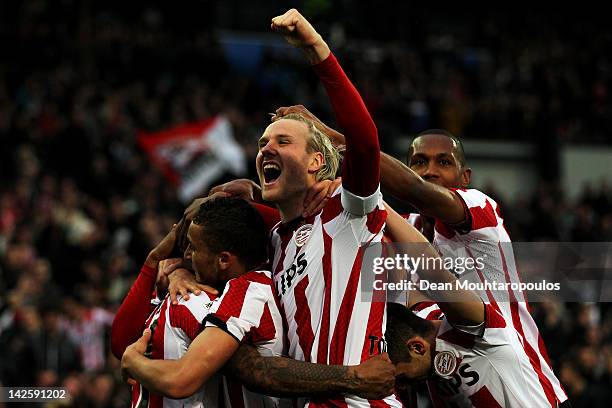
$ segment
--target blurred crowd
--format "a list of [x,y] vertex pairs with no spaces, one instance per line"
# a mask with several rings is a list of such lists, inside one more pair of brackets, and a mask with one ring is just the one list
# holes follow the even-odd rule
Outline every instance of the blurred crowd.
[[[233,1],[218,7],[207,2],[186,2],[181,9],[162,3],[30,0],[0,3],[0,40],[5,51],[0,57],[0,383],[4,386],[67,386],[74,406],[111,407],[128,405],[128,389],[119,376],[118,361],[109,354],[108,334],[113,314],[133,281],[148,251],[161,239],[183,210],[174,188],[147,159],[135,141],[138,130],[152,131],[223,112],[231,120],[236,138],[244,144],[251,170],[257,139],[267,120],[266,113],[281,105],[301,102],[326,119],[332,115],[307,66],[275,54],[266,55],[256,75],[242,75],[225,59],[216,28],[246,29],[226,14]],[[604,142],[612,126],[610,91],[610,33],[593,34],[600,25],[562,24],[573,16],[540,13],[515,26],[516,22],[494,13],[473,26],[474,16],[449,14],[426,19],[422,9],[406,14],[410,24],[402,24],[401,12],[393,13],[389,22],[365,33],[356,22],[368,14],[373,19],[383,11],[360,6],[349,10],[346,2],[305,2],[315,13],[325,11],[329,17],[320,19],[376,119],[385,146],[392,151],[394,139],[432,126],[446,128],[463,137]],[[612,385],[612,312],[607,304],[534,303],[533,309],[556,370],[578,407],[596,407]],[[612,241],[612,187],[604,181],[597,185],[585,185],[581,197],[571,201],[555,183],[543,183],[537,191],[501,205],[513,240]],[[268,4],[262,10],[280,12]],[[268,14],[260,24],[266,28]],[[494,187],[487,191],[496,199]]]

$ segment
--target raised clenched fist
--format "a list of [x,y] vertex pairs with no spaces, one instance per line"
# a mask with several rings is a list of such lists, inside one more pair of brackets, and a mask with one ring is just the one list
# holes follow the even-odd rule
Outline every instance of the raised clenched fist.
[[281,15],[272,18],[271,24],[271,28],[284,36],[288,43],[305,51],[311,63],[317,63],[322,61],[328,56],[330,52],[329,48],[321,36],[308,21],[305,17],[300,14],[296,9],[291,9]]

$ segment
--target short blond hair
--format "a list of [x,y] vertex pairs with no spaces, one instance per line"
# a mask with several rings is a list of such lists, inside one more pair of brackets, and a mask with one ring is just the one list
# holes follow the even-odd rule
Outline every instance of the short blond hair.
[[334,180],[340,164],[340,154],[337,149],[332,143],[329,137],[315,126],[314,122],[298,113],[291,113],[282,117],[281,119],[289,119],[298,121],[306,124],[308,128],[307,150],[309,153],[318,152],[322,153],[324,158],[324,164],[317,172],[315,176],[317,181],[328,180]]

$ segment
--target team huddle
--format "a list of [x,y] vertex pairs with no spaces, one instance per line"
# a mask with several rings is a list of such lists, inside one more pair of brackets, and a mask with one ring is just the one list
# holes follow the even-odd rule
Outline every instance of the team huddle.
[[[385,256],[384,242],[419,243],[429,257],[457,256],[446,248],[460,245],[472,259],[486,253],[484,265],[474,271],[476,280],[510,282],[519,280],[512,252],[500,243],[510,242],[496,202],[481,192],[469,187],[471,173],[460,140],[442,129],[426,130],[416,137],[407,153],[407,165],[380,151],[377,129],[363,101],[324,40],[296,9],[272,19],[271,28],[282,34],[291,45],[302,50],[326,91],[342,134],[326,125],[301,105],[279,108],[260,138],[256,163],[259,185],[243,179],[216,186],[208,197],[196,200],[167,235],[148,255],[134,284],[115,317],[112,329],[112,351],[122,362],[122,373],[132,387],[132,407],[259,407],[284,406],[418,407],[414,384],[426,383],[433,407],[568,407],[567,396],[549,364],[545,346],[522,293],[510,290],[504,294],[463,290],[433,294],[411,291],[400,297],[381,292],[382,301],[363,301],[361,294],[367,285],[362,268],[365,243],[379,257]],[[421,268],[418,278],[439,284],[455,282],[459,276],[443,268]],[[384,202],[382,191],[419,211],[402,217]]]

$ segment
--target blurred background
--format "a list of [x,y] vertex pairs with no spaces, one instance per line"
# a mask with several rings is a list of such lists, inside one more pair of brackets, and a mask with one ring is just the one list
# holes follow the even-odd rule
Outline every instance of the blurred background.
[[[301,103],[333,126],[333,116],[323,90],[299,53],[286,47],[282,38],[269,32],[269,19],[291,7],[300,8],[325,37],[363,96],[378,127],[383,150],[403,159],[413,135],[427,128],[445,128],[464,140],[468,160],[474,171],[474,184],[499,201],[513,241],[612,241],[612,95],[612,34],[606,14],[595,9],[562,6],[487,10],[399,1],[381,3],[320,0],[246,3],[237,0],[164,2],[158,1],[31,0],[0,3],[0,336],[0,383],[4,386],[68,386],[75,406],[110,407],[129,405],[128,387],[120,381],[118,361],[109,354],[108,335],[114,312],[131,285],[148,251],[164,236],[191,196],[205,193],[210,185],[237,176],[254,177],[256,143],[276,107]],[[605,406],[612,393],[612,312],[608,303],[532,303],[552,363],[577,408]]]

